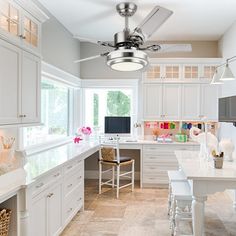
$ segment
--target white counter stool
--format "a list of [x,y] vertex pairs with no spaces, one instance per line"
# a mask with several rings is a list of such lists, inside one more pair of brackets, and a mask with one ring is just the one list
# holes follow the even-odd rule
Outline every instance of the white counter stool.
[[[126,187],[131,186],[131,190],[133,191],[134,189],[134,163],[135,163],[134,159],[133,159],[129,157],[120,156],[119,144],[119,140],[116,141],[112,143],[110,143],[100,144],[99,157],[99,194],[103,193],[102,192],[102,187],[103,185],[107,185],[112,186],[112,188],[116,187],[116,197],[119,198],[119,190]],[[112,174],[111,178],[104,182],[102,182],[103,177],[102,175],[107,172],[111,172]],[[120,186],[120,177],[130,179],[131,181],[130,183]],[[120,170],[122,166],[130,166],[130,170],[125,172],[121,174],[121,170]],[[112,168],[104,170],[104,172],[102,168],[104,166],[108,166],[112,167]],[[115,171],[116,173],[116,185],[115,182]]]
[[170,170],[172,171],[168,171],[169,186],[168,199],[168,215],[170,215],[171,205],[171,195],[172,191],[171,188],[171,184],[172,182],[187,181],[186,177],[185,176],[181,170]]
[[180,181],[178,182],[173,182],[171,183],[172,195],[171,209],[172,213],[171,216],[172,228],[171,226],[172,231],[172,235],[176,236],[180,236],[180,221],[191,221],[192,219],[191,207],[192,201],[192,197],[189,184],[188,181]]

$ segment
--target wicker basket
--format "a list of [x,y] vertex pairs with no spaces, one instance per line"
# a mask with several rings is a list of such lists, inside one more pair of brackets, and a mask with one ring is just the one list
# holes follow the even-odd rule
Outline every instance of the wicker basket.
[[0,236],[8,236],[9,230],[10,221],[11,215],[11,210],[7,209],[1,209],[0,212]]

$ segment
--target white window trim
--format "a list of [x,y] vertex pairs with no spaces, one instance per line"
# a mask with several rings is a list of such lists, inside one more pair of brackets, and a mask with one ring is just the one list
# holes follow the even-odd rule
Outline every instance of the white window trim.
[[138,97],[139,87],[139,79],[114,79],[110,78],[112,79],[86,79],[81,81],[82,89],[82,101],[81,108],[82,106],[81,118],[80,120],[82,121],[81,125],[84,125],[85,123],[85,89],[102,89],[100,88],[109,89],[131,89],[133,92],[133,102],[132,106],[131,122],[131,136],[138,136],[137,130],[134,129],[133,124],[137,122],[138,122],[139,116],[138,101],[139,101]]
[[28,147],[24,147],[24,141],[23,128],[20,128],[19,135],[19,149],[25,149],[25,150],[27,154],[31,154],[43,151],[58,146],[71,142],[72,140],[73,135],[80,122],[80,112],[78,111],[79,105],[80,91],[81,83],[81,79],[62,70],[56,67],[45,62],[42,62],[42,71],[41,76],[61,83],[67,86],[71,91],[69,94],[70,98],[68,99],[73,102],[69,104],[69,113],[70,118],[69,129],[69,136],[68,136],[64,138],[60,138],[40,144],[33,145]]

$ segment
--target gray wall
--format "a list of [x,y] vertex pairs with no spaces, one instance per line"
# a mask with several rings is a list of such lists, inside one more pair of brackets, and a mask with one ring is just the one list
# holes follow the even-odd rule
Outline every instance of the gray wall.
[[[129,78],[141,78],[141,72],[120,72],[114,71],[107,66],[106,65],[105,57],[89,61],[80,63],[80,71],[82,79],[98,79],[115,78],[119,79],[124,78],[122,79]],[[192,43],[192,52],[188,53],[175,53],[161,54],[149,53],[149,56],[153,58],[157,57],[160,58],[168,57],[172,58],[175,57],[180,58],[178,57],[192,58],[196,57],[201,58],[207,58],[218,57],[218,41],[194,41],[190,42],[169,42],[172,43]],[[107,51],[107,48],[93,44],[85,42],[80,42],[81,47],[80,48],[81,52],[80,54],[81,58],[84,58],[102,53]],[[152,43],[154,42],[150,42],[150,44]]]
[[36,0],[32,0],[51,18],[43,24],[42,29],[42,55],[44,61],[57,67],[78,77],[80,76],[80,66],[72,61],[80,58],[80,45],[79,41],[73,38],[70,32],[66,30],[62,24]]

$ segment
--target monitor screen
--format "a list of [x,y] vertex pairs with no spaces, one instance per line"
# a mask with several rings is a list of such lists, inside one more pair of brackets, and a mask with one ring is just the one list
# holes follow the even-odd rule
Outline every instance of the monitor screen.
[[120,133],[126,134],[130,133],[130,117],[105,117],[105,133],[108,134],[122,134]]

